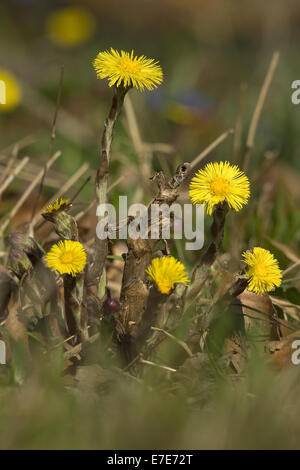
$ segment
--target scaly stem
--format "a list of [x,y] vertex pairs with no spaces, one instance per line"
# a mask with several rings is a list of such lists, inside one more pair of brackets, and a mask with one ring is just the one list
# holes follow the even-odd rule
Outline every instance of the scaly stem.
[[84,279],[82,274],[76,277],[73,277],[69,275],[65,275],[64,278],[65,311],[66,320],[68,325],[69,335],[73,335],[78,334],[81,341],[88,340],[88,335],[86,317],[83,313],[83,303]]
[[[108,117],[105,122],[102,138],[101,153],[101,160],[96,177],[95,186],[97,205],[105,204],[107,200],[107,190],[109,173],[109,169],[111,149],[114,128],[117,120],[122,108],[125,96],[129,88],[125,88],[121,86],[115,88],[110,111]],[[98,288],[98,295],[101,300],[105,295],[106,276],[105,269],[105,262],[107,254],[107,240],[100,240],[96,236],[94,250],[95,248],[95,254],[92,267],[88,279],[88,284],[97,284]],[[98,221],[101,221],[102,217],[98,217]]]
[[[213,213],[213,220],[210,231],[211,233],[211,241],[207,249],[201,258],[200,262],[194,270],[192,277],[191,286],[192,286],[196,278],[199,268],[202,271],[204,271],[213,264],[215,260],[222,243],[224,235],[224,228],[227,214],[228,210],[228,206],[227,202],[223,202],[218,204],[215,209]],[[201,278],[204,278],[204,272],[202,272]]]

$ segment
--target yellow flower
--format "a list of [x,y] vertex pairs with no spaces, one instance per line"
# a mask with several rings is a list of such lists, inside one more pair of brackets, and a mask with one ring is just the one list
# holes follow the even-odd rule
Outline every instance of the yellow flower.
[[8,71],[0,68],[0,111],[11,111],[15,109],[20,103],[22,98],[22,91],[20,85],[18,81],[14,75]]
[[52,247],[45,257],[46,264],[52,271],[56,270],[61,274],[70,274],[74,276],[79,273],[82,272],[86,264],[87,256],[85,251],[81,243],[76,241],[67,240],[61,241],[54,245]]
[[226,201],[228,205],[236,211],[240,210],[244,204],[246,204],[250,195],[250,187],[248,178],[236,165],[232,166],[227,162],[221,162],[219,163],[209,163],[193,177],[191,181],[189,194],[193,204],[204,204],[208,214],[212,214],[213,208],[216,204]]
[[43,214],[50,214],[54,212],[57,212],[66,208],[66,206],[70,206],[70,201],[69,199],[65,199],[61,198],[56,200],[51,204],[50,204],[43,210]]
[[155,282],[160,292],[164,294],[169,294],[174,287],[175,283],[181,283],[187,285],[189,281],[183,264],[172,256],[166,256],[164,257],[157,257],[153,259],[146,272]]
[[248,286],[248,290],[258,294],[262,294],[273,289],[281,284],[282,275],[278,265],[278,261],[274,257],[269,251],[259,247],[255,247],[252,251],[247,251],[242,254],[243,260],[247,265],[246,276],[249,280]]
[[159,85],[163,80],[163,73],[159,64],[152,59],[149,59],[142,55],[141,57],[134,56],[134,50],[130,53],[122,51],[120,53],[112,48],[109,51],[99,52],[93,63],[98,79],[108,78],[110,87],[114,85],[119,86],[122,84],[126,88],[132,86],[143,91],[145,88],[151,90]]
[[54,11],[49,16],[47,20],[46,28],[48,36],[54,43],[60,46],[67,47],[76,46],[88,40],[93,34],[95,30],[95,20],[89,11],[82,7],[66,7]]

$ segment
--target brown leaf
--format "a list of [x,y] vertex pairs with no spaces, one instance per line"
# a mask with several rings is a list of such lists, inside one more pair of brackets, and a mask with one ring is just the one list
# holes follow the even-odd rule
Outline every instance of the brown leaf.
[[237,296],[241,303],[241,309],[244,316],[246,331],[250,331],[253,327],[258,328],[261,333],[271,340],[279,340],[282,335],[280,329],[280,325],[277,321],[277,313],[268,294],[260,295],[256,295],[255,293],[251,292],[246,289],[243,293]]
[[273,341],[268,344],[268,349],[272,354],[268,361],[270,365],[276,369],[276,370],[281,371],[286,370],[293,367],[300,367],[292,364],[292,355],[295,350],[292,347],[293,342],[296,340],[300,340],[300,330],[287,336],[279,341]]
[[228,365],[232,369],[238,374],[242,372],[245,362],[245,355],[242,350],[240,338],[235,334],[231,339],[227,338],[224,345],[223,351],[225,356],[224,358]]
[[293,302],[288,301],[288,300],[277,297],[271,296],[271,301],[272,299],[273,304],[278,306],[282,309],[284,313],[288,315],[295,320],[299,321],[300,319],[300,306],[292,303]]

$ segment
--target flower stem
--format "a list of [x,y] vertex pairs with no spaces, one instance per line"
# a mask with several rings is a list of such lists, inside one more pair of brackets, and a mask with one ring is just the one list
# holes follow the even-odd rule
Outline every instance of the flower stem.
[[[120,87],[115,87],[111,106],[109,114],[104,124],[104,128],[102,136],[101,153],[101,161],[96,175],[95,186],[97,205],[105,204],[107,199],[107,189],[108,185],[109,169],[111,150],[114,128],[117,120],[122,108],[125,96],[129,88]],[[93,262],[88,279],[88,284],[97,284],[98,288],[98,295],[101,300],[105,295],[106,276],[105,271],[105,262],[107,254],[107,240],[101,240],[96,237],[94,247],[95,253]],[[98,217],[99,222],[103,217]]]
[[79,334],[81,341],[87,340],[88,336],[87,323],[84,315],[83,314],[83,303],[84,279],[82,274],[76,277],[72,277],[71,275],[65,275],[64,279],[65,312],[66,320],[68,327],[70,336],[71,335]]
[[213,220],[210,231],[211,233],[211,241],[207,249],[201,258],[200,262],[194,270],[192,277],[191,286],[196,278],[196,275],[199,269],[205,266],[207,267],[211,266],[214,262],[223,240],[224,234],[224,228],[227,214],[228,210],[228,204],[225,202],[218,204],[215,209],[213,213]]

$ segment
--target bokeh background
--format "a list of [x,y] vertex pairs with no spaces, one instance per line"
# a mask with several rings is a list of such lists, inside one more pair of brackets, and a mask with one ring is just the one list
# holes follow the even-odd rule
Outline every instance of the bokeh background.
[[[115,133],[110,183],[119,182],[110,193],[110,201],[117,203],[118,194],[127,194],[130,202],[149,202],[156,188],[149,180],[153,171],[162,169],[171,176],[179,163],[192,160],[223,132],[235,127],[238,115],[242,120],[242,143],[239,153],[234,153],[234,139],[231,135],[203,161],[227,159],[241,165],[250,122],[264,78],[274,51],[280,51],[279,63],[271,84],[259,123],[247,173],[251,182],[251,201],[238,218],[231,217],[225,234],[224,251],[231,253],[233,261],[243,249],[256,245],[271,249],[283,270],[300,257],[300,184],[300,107],[291,103],[292,82],[300,78],[299,46],[300,40],[300,4],[298,0],[263,2],[259,0],[83,0],[0,0],[0,78],[7,83],[7,105],[0,105],[0,173],[10,156],[15,143],[19,143],[19,158],[29,155],[30,161],[0,201],[0,216],[6,215],[45,163],[47,156],[61,68],[64,64],[64,79],[54,147],[63,154],[47,174],[44,184],[41,206],[66,183],[71,176],[83,167],[82,175],[65,195],[72,198],[90,174],[92,178],[73,205],[74,214],[87,208],[94,195],[93,180],[99,161],[99,147],[104,120],[110,106],[112,91],[104,80],[98,80],[91,64],[98,52],[110,48],[132,50],[160,61],[166,79],[156,91],[141,93],[135,90],[130,91],[131,106],[123,112]],[[74,397],[62,394],[59,359],[21,392],[8,387],[1,391],[3,404],[0,414],[1,447],[139,448],[182,447],[224,448],[299,447],[300,428],[297,419],[299,408],[298,379],[272,377],[257,367],[259,360],[249,364],[249,374],[237,389],[226,386],[216,392],[216,400],[206,408],[190,413],[192,405],[202,401],[202,366],[182,375],[194,392],[189,395],[178,386],[178,395],[170,399],[169,384],[162,381],[160,394],[151,393],[152,384],[160,382],[160,377],[146,376],[150,385],[141,391],[135,384],[118,381],[112,392],[107,383],[114,385],[115,378],[98,376],[95,368],[78,378],[79,388],[76,394],[83,394],[84,407],[77,408]],[[299,319],[299,275],[293,271],[293,283],[284,283],[276,292],[277,298],[292,302],[293,319]],[[12,228],[21,230],[31,217],[34,194],[12,221]],[[85,243],[94,236],[95,208],[79,225]],[[179,241],[171,249],[190,269],[197,262],[198,254],[185,252]],[[120,276],[109,280],[114,294],[118,293],[120,283]],[[94,390],[105,392],[100,405],[94,395]],[[130,118],[133,108],[139,133]],[[188,201],[187,186],[180,200]],[[280,318],[287,318],[277,305]],[[36,233],[37,239],[44,239],[41,231]]]
[[[277,48],[281,53],[280,64],[270,91],[259,129],[253,166],[258,163],[262,151],[276,149],[285,162],[299,170],[299,109],[291,103],[291,82],[299,77],[298,49],[299,39],[300,6],[297,1],[274,1],[270,6],[258,1],[213,0],[209,2],[198,0],[183,2],[176,0],[146,1],[129,0],[125,2],[114,0],[109,2],[92,0],[74,1],[2,0],[0,9],[1,69],[13,75],[22,93],[13,109],[4,112],[1,106],[1,143],[3,147],[28,134],[33,134],[37,141],[30,152],[40,158],[45,150],[45,143],[51,123],[51,110],[57,94],[60,65],[65,64],[65,74],[62,107],[66,114],[58,126],[58,146],[62,146],[67,157],[63,163],[65,172],[73,171],[82,160],[89,160],[95,167],[98,161],[96,148],[103,119],[109,105],[111,93],[104,81],[97,81],[91,63],[97,52],[111,47],[128,50],[134,49],[136,53],[159,59],[165,74],[164,84],[155,92],[140,94],[136,92],[131,94],[138,111],[138,115],[144,139],[150,142],[166,142],[173,145],[177,153],[189,161],[222,131],[235,125],[240,83],[247,83],[248,87],[245,98],[245,131],[255,104],[260,87],[273,51]],[[230,157],[231,149],[229,144],[218,151],[223,156]],[[119,138],[125,146],[125,136]]]

